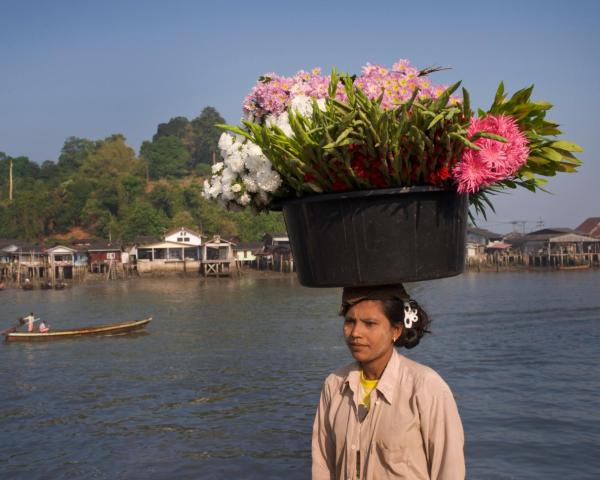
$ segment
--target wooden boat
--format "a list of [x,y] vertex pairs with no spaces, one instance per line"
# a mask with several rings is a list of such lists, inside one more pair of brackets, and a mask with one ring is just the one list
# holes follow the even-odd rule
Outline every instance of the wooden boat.
[[50,282],[43,282],[41,283],[40,284],[40,288],[44,290],[52,289],[52,283]]
[[585,270],[590,268],[590,264],[582,264],[580,265],[563,265],[559,267],[559,270]]
[[141,320],[102,325],[97,326],[80,328],[65,330],[51,330],[45,333],[35,332],[11,332],[5,333],[5,339],[7,342],[18,341],[34,341],[60,339],[69,338],[86,335],[104,335],[125,333],[144,328],[152,319],[152,316]]
[[25,290],[33,290],[34,287],[33,284],[28,282],[21,285],[22,289]]

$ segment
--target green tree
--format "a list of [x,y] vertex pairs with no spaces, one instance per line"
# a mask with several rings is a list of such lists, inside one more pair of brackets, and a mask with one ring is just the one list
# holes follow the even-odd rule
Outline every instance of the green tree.
[[97,147],[97,142],[82,138],[71,136],[66,139],[62,148],[57,164],[61,172],[68,175],[80,168],[90,153],[92,153]]
[[159,137],[156,141],[150,142],[144,142],[140,150],[141,155],[147,163],[150,178],[155,179],[171,176],[176,177],[181,177],[185,175],[189,172],[190,154],[184,145],[181,139],[173,136]]
[[163,213],[166,217],[171,218],[182,208],[182,197],[180,188],[163,181],[155,186],[151,192],[147,196],[147,198],[155,209]]
[[173,217],[170,222],[170,227],[175,228],[182,227],[182,226],[193,229],[195,228],[196,222],[194,218],[191,213],[186,210],[179,210]]
[[127,240],[131,240],[138,236],[145,235],[159,235],[164,231],[166,224],[160,214],[150,203],[143,201],[137,201],[128,212],[123,221],[122,234],[123,239]]
[[213,164],[213,154],[218,157],[218,140],[223,132],[214,125],[226,123],[224,119],[214,107],[207,106],[202,111],[200,115],[191,121],[194,137],[195,146],[192,161],[193,166],[199,163]]
[[191,124],[186,117],[179,116],[170,119],[169,122],[159,124],[157,128],[157,133],[152,137],[153,142],[162,137],[173,136],[181,139],[186,147],[191,150],[193,143],[193,133]]
[[79,174],[93,178],[106,176],[115,178],[127,174],[140,174],[140,163],[136,157],[133,149],[126,145],[124,137],[119,134],[115,134],[98,143],[97,148],[85,158],[79,170]]

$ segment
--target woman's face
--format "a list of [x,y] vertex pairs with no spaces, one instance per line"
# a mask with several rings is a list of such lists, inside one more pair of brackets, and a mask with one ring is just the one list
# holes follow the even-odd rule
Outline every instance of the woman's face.
[[388,355],[393,348],[393,342],[401,335],[401,328],[392,325],[384,313],[380,301],[365,300],[356,304],[349,309],[345,316],[343,331],[346,342],[355,360],[361,363],[369,363]]

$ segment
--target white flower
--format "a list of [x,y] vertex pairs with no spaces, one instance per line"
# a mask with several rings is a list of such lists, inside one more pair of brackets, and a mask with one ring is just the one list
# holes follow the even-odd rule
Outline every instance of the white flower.
[[325,98],[319,98],[321,99],[317,99],[317,105],[319,109],[319,110],[324,111],[326,110],[326,102]]
[[246,145],[247,145],[248,152],[248,156],[261,156],[264,154],[259,146],[252,142],[248,141]]
[[251,201],[251,197],[246,193],[243,193],[238,199],[238,203],[243,206],[247,206],[250,202]]
[[278,173],[272,170],[263,169],[257,172],[257,182],[260,189],[272,193],[278,189],[282,182],[281,178]]
[[212,182],[208,191],[208,194],[213,198],[217,198],[222,192],[222,184],[220,178],[216,177],[213,177]]
[[298,95],[292,99],[291,104],[291,109],[303,116],[308,117],[312,115],[313,109],[312,104],[312,100],[310,97],[303,95]]
[[264,168],[270,168],[271,164],[267,157],[261,154],[262,155],[251,155],[245,159],[245,163],[246,167],[249,172],[254,173]]
[[279,115],[271,115],[267,116],[266,121],[266,125],[270,127],[276,126],[282,130],[288,136],[292,136],[292,131],[289,122],[289,117],[288,112],[283,112]]
[[233,200],[235,197],[235,195],[231,188],[231,185],[225,184],[224,184],[222,188],[222,195],[221,195],[224,200]]
[[249,142],[246,142],[240,147],[239,154],[242,159],[244,159],[248,157],[249,153]]
[[242,190],[242,186],[238,183],[236,183],[232,185],[231,189],[234,193],[238,193]]
[[237,176],[229,166],[227,166],[222,170],[220,181],[224,184],[231,185],[234,181]]
[[243,182],[246,188],[246,191],[254,193],[258,191],[258,186],[255,178],[252,177],[248,175],[247,175],[243,177],[242,178]]
[[224,164],[223,162],[219,162],[212,165],[212,172],[213,174],[217,174],[224,168]]
[[212,195],[211,195],[210,191],[211,187],[210,183],[208,180],[204,180],[203,187],[202,196],[205,198],[210,199]]
[[243,170],[244,166],[244,162],[239,152],[237,152],[228,156],[225,160],[225,164],[230,168],[233,173],[239,173]]
[[234,142],[234,137],[225,131],[220,137],[219,140],[218,144],[219,148],[223,151],[229,151],[231,148]]

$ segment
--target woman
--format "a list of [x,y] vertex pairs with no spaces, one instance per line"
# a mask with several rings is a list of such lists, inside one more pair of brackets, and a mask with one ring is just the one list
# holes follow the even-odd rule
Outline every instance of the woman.
[[463,429],[453,396],[449,388],[436,372],[397,353],[394,346],[414,348],[426,331],[430,320],[417,303],[409,298],[402,285],[360,288],[345,288],[340,312],[344,317],[343,333],[348,346],[356,362],[329,375],[324,384],[313,428],[312,447],[312,480],[328,479],[428,479],[449,480],[465,478]]

